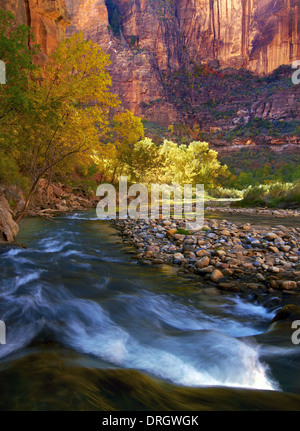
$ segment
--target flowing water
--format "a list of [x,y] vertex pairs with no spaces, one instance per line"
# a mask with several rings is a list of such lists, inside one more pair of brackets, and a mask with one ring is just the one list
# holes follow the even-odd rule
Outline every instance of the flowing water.
[[17,239],[28,247],[0,248],[0,319],[6,323],[6,344],[0,344],[0,409],[5,410],[81,410],[172,409],[176,410],[235,409],[300,409],[299,345],[292,345],[290,328],[268,330],[276,310],[268,310],[250,301],[233,296],[228,296],[204,285],[179,278],[171,267],[153,268],[137,264],[125,250],[117,233],[107,222],[98,220],[94,210],[59,217],[52,221],[33,219],[24,221]]

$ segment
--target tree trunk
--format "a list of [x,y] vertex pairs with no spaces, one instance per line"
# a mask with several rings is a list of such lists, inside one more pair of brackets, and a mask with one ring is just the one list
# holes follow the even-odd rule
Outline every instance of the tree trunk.
[[36,180],[34,182],[30,190],[25,202],[24,208],[17,214],[16,215],[15,219],[16,223],[19,223],[24,216],[28,208],[30,200],[32,196],[35,191],[36,187],[41,176],[38,176]]

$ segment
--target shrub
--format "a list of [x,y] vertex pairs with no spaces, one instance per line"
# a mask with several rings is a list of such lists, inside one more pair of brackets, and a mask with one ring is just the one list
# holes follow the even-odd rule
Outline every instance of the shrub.
[[188,235],[192,235],[193,233],[183,228],[179,228],[179,230],[178,228],[176,232],[177,234]]
[[25,190],[28,186],[28,179],[21,175],[19,171],[19,168],[16,161],[12,156],[7,154],[3,151],[0,151],[0,183],[7,184],[5,185],[10,185],[14,184],[18,186],[22,186]]
[[262,206],[287,208],[288,207],[300,205],[300,181],[296,181],[292,183],[275,183],[267,185],[251,186],[246,189],[244,193],[243,199],[240,201],[240,205],[251,206]]
[[231,198],[229,199],[242,198],[243,196],[243,192],[239,190],[226,188],[220,187],[216,188],[215,188],[207,190],[207,195],[210,197],[218,199],[222,199]]

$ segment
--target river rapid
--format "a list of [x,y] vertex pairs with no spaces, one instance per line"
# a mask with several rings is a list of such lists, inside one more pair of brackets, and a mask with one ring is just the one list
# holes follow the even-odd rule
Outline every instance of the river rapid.
[[154,267],[142,266],[132,259],[129,249],[125,249],[118,234],[107,221],[98,220],[94,210],[57,217],[53,220],[29,219],[23,222],[17,238],[26,248],[4,246],[0,250],[0,318],[6,324],[6,344],[0,344],[0,410],[7,410],[260,410],[300,410],[300,345],[292,344],[290,327],[269,328],[277,309],[267,309],[249,299],[222,293],[212,288],[178,277],[170,266]]

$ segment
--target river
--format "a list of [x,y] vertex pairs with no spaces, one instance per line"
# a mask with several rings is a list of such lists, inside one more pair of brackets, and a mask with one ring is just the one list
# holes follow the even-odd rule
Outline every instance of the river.
[[123,246],[120,237],[107,221],[97,220],[95,210],[57,217],[53,220],[29,219],[22,222],[17,241],[26,244],[26,248],[4,246],[0,251],[0,318],[6,324],[6,344],[0,344],[0,410],[201,410],[286,409],[300,410],[300,375],[299,371],[300,345],[292,344],[290,327],[269,331],[270,323],[276,312],[275,308],[268,310],[257,304],[178,277],[170,267],[154,268],[137,264]]

